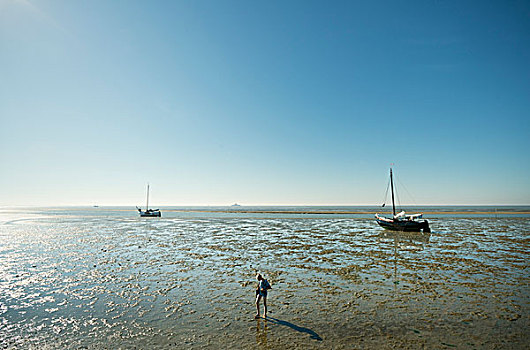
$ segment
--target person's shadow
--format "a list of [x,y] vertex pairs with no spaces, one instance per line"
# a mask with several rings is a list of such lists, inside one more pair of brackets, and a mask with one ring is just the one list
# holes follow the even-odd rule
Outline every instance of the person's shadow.
[[290,328],[299,332],[306,333],[310,336],[311,339],[314,339],[318,341],[322,341],[323,339],[314,331],[310,329],[305,327],[301,327],[287,321],[282,320],[270,317],[265,318],[272,323],[289,327]]

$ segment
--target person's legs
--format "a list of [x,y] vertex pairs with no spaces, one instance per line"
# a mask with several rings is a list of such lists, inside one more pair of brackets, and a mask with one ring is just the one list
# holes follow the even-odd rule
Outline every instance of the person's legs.
[[267,316],[267,302],[266,304],[267,297],[265,294],[263,297],[264,313],[264,318],[268,317]]
[[259,293],[256,298],[256,306],[257,312],[256,317],[259,317],[260,315],[259,304],[260,298],[261,300],[261,296]]

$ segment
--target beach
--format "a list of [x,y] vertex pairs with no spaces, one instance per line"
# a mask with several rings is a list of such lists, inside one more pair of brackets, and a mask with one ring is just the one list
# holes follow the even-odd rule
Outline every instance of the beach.
[[[356,217],[358,208],[345,208],[352,216],[326,212],[321,209],[293,208],[279,212],[275,209],[238,213],[231,209],[199,212],[194,208],[163,211],[162,218],[139,218],[134,211],[107,211],[103,208],[57,209],[19,209],[0,209],[0,345],[6,349],[55,348],[136,348],[149,349],[183,348],[358,349],[429,348],[526,349],[529,342],[530,275],[527,261],[530,251],[530,220],[527,207],[501,217],[475,209],[432,210],[431,234],[408,234],[383,231],[369,216]],[[269,318],[254,320],[255,272],[261,272],[273,286],[268,298]]]

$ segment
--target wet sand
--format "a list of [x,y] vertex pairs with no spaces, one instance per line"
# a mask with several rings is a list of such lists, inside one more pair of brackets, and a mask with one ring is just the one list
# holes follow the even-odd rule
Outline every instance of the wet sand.
[[[188,348],[353,349],[433,348],[528,349],[530,278],[527,260],[530,252],[530,219],[520,218],[435,219],[431,221],[432,235],[398,234],[381,230],[371,219],[195,219],[169,218],[155,219],[91,217],[80,216],[33,216],[25,221],[5,220],[0,232],[4,244],[0,247],[0,342],[6,348]],[[268,320],[254,320],[254,274],[259,270],[271,283]]]

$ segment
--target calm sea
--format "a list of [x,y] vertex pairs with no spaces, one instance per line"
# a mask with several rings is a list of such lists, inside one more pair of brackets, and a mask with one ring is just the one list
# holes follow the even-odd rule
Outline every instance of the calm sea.
[[[421,207],[431,225],[432,234],[407,234],[384,231],[372,219],[380,208],[362,207],[172,207],[162,208],[162,218],[139,218],[134,208],[118,207],[81,208],[0,208],[0,348],[15,349],[220,348],[381,349],[406,348],[485,348],[528,349],[530,322],[530,207]],[[269,320],[255,320],[254,291],[257,270],[270,281],[273,288],[269,293]]]

